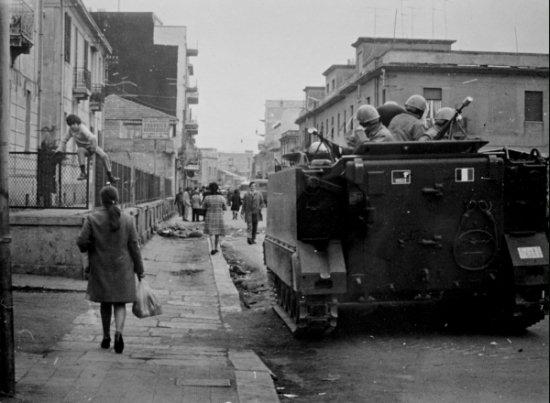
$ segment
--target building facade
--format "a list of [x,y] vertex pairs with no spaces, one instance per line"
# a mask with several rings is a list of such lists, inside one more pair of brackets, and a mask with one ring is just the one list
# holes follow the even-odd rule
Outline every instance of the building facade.
[[187,28],[183,26],[165,26],[152,12],[94,12],[92,15],[113,47],[113,55],[109,60],[109,65],[107,89],[109,93],[114,93],[177,118],[174,141],[175,149],[173,155],[173,168],[166,172],[170,179],[174,179],[174,187],[187,186],[188,175],[183,175],[187,165],[196,163],[196,151],[194,137],[198,132],[198,123],[193,115],[191,105],[198,103],[198,91],[196,83],[191,78],[194,74],[194,69],[188,58],[198,55],[198,50],[187,46]]
[[40,92],[40,57],[41,47],[39,41],[41,29],[41,19],[37,16],[41,15],[40,1],[10,1],[10,45],[11,57],[10,80],[10,126],[9,147],[10,151],[36,151],[40,146],[39,119],[40,106],[39,102]]
[[535,147],[548,153],[548,91],[549,54],[461,51],[452,51],[453,40],[403,39],[362,37],[352,44],[356,51],[356,63],[353,69],[347,66],[335,65],[325,71],[325,92],[321,101],[308,107],[296,122],[300,127],[300,140],[305,148],[312,141],[306,133],[308,127],[315,126],[331,140],[345,146],[346,140],[357,128],[354,118],[358,106],[365,103],[379,106],[390,100],[403,104],[410,95],[419,94],[426,98],[430,106],[425,118],[429,121],[440,106],[456,106],[469,95],[475,101],[463,111],[462,127],[468,135],[488,140],[492,146],[508,146],[527,149]]
[[173,169],[174,140],[176,132],[177,118],[173,116],[113,94],[106,97],[105,102],[105,127],[104,131],[105,151],[115,160],[127,166],[161,177],[170,178],[169,171]]
[[298,117],[303,113],[305,102],[297,100],[266,100],[265,105],[265,114],[264,118],[265,132],[263,144],[259,146],[260,151],[254,158],[254,164],[252,176],[255,178],[267,178],[269,173],[275,171],[276,167],[281,166],[281,161],[282,157],[280,140],[283,134],[289,130],[297,130],[298,126],[295,122]]
[[[113,49],[83,4],[81,0],[44,0],[43,5],[44,19],[42,41],[42,59],[40,107],[40,131],[44,137],[63,138],[68,128],[64,119],[70,114],[76,114],[101,140],[103,127],[102,104],[102,93],[105,81],[106,60]],[[75,145],[68,145],[67,151],[76,151]]]
[[232,173],[240,177],[249,178],[252,172],[253,154],[253,150],[247,150],[243,153],[233,152],[218,152],[218,168]]
[[[43,147],[53,148],[64,135],[67,129],[65,118],[68,114],[77,114],[87,126],[100,136],[102,128],[101,99],[97,97],[104,85],[105,60],[111,51],[110,45],[97,26],[80,0],[15,0],[10,3],[10,46],[12,58],[10,84],[10,112],[11,120],[10,151],[35,151]],[[67,151],[73,151],[70,145]]]

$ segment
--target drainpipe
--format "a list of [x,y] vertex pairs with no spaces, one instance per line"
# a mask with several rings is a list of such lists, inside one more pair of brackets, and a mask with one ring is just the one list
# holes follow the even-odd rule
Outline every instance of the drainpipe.
[[38,143],[38,147],[41,147],[41,144],[44,139],[42,129],[41,107],[42,97],[42,85],[43,53],[43,20],[44,16],[43,5],[43,0],[39,0],[38,3],[38,46],[38,57],[37,80],[38,93],[37,116],[37,127],[39,135]]
[[63,92],[65,87],[65,70],[64,66],[65,62],[64,58],[65,54],[65,35],[64,31],[65,23],[65,11],[66,9],[64,0],[60,0],[60,18],[58,38],[63,38],[62,44],[60,50],[60,77],[59,100],[59,109],[58,114],[59,120],[57,126],[59,129],[58,141],[63,137],[63,128],[65,127],[64,114],[64,101],[63,103],[64,96]]
[[13,311],[12,283],[11,272],[11,250],[10,246],[11,240],[9,225],[9,203],[8,190],[9,184],[8,180],[9,160],[10,115],[9,86],[10,69],[9,26],[9,0],[0,0],[0,322],[0,393],[12,397],[15,393],[15,369]]

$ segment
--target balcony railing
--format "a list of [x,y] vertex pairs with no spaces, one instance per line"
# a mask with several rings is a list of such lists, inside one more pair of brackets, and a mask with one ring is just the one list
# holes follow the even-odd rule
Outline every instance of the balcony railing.
[[103,108],[105,96],[104,85],[98,84],[93,84],[91,93],[89,101],[90,103],[90,110],[95,111],[101,111]]
[[11,16],[10,21],[10,46],[13,52],[17,54],[25,53],[28,54],[33,44],[34,20],[34,11],[24,0],[12,0],[9,7]]
[[187,93],[186,96],[188,105],[189,104],[197,104],[199,103],[199,99],[198,92],[193,92],[191,93]]
[[91,88],[91,73],[88,69],[84,68],[74,68],[74,82],[73,93],[74,97],[80,100],[83,99],[88,99],[92,93]]
[[198,122],[193,120],[189,120],[185,122],[185,129],[186,133],[190,135],[194,135],[198,134]]

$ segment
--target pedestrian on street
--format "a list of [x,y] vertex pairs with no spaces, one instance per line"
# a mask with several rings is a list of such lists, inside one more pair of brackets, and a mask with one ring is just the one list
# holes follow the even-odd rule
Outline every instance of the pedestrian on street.
[[232,193],[230,197],[230,201],[232,214],[232,219],[237,221],[238,217],[238,213],[242,204],[239,189],[235,189]]
[[89,274],[87,290],[87,296],[89,300],[100,303],[100,309],[103,331],[103,339],[100,345],[102,349],[108,349],[111,341],[110,334],[111,315],[114,310],[115,323],[114,348],[115,352],[121,354],[124,348],[123,332],[126,316],[126,303],[133,303],[136,299],[136,291],[135,274],[140,282],[145,274],[136,230],[133,217],[126,213],[122,212],[118,206],[118,190],[112,186],[105,186],[100,191],[102,206],[92,212],[86,218],[77,240],[77,245],[82,253],[88,252],[89,266],[86,270]]
[[180,186],[178,193],[176,194],[174,203],[180,216],[180,217],[184,217],[184,212],[183,193],[182,189]]
[[219,187],[216,182],[209,183],[209,192],[202,202],[202,206],[205,210],[205,230],[204,232],[210,236],[211,244],[213,248],[210,253],[213,255],[218,252],[219,240],[220,235],[225,235],[225,231],[223,219],[223,212],[226,208],[225,197],[218,192]]
[[199,211],[201,208],[201,197],[198,189],[195,189],[191,197],[192,217],[192,221],[194,222],[198,222],[199,220]]
[[249,185],[249,189],[243,198],[242,202],[241,215],[247,224],[247,240],[248,244],[255,244],[255,240],[257,232],[257,227],[258,223],[261,219],[261,210],[264,206],[262,194],[256,190],[256,185],[254,181],[251,181]]
[[183,221],[188,221],[190,216],[191,216],[191,207],[190,188],[188,187],[184,189],[183,196],[183,202],[184,206],[183,217]]
[[81,172],[77,180],[87,180],[86,165],[86,157],[96,154],[103,162],[109,181],[112,183],[118,182],[119,178],[112,175],[112,171],[110,159],[103,149],[98,146],[98,139],[81,121],[81,119],[76,115],[72,114],[67,116],[66,122],[69,127],[69,130],[57,149],[55,153],[65,153],[66,145],[70,138],[72,137],[77,146],[77,154]]

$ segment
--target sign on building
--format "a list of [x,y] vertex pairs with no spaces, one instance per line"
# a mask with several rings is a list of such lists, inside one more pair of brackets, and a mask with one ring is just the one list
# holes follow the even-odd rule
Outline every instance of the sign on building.
[[170,123],[168,119],[147,118],[143,120],[143,132],[142,139],[170,139]]

